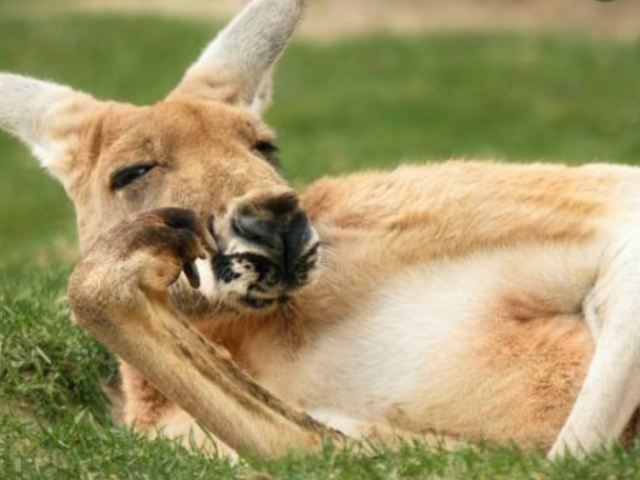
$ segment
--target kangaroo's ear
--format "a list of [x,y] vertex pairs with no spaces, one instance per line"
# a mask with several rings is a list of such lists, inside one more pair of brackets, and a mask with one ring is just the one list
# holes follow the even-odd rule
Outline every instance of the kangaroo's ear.
[[272,67],[281,54],[300,20],[304,5],[304,0],[254,0],[210,43],[199,59],[187,72],[181,83],[170,96],[187,95],[203,97],[245,106],[257,113],[261,113],[271,98],[271,77]]
[[67,166],[68,157],[89,117],[98,108],[99,102],[90,96],[60,85],[17,75],[0,73],[0,127],[19,138],[28,145],[43,167],[62,180]]

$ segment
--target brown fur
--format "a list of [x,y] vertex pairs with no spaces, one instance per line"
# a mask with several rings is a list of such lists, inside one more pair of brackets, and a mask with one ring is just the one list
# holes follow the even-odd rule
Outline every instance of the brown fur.
[[[451,162],[423,167],[403,167],[392,173],[364,173],[340,179],[324,179],[309,187],[301,197],[303,208],[320,233],[324,249],[320,280],[299,293],[288,306],[274,312],[244,314],[218,313],[215,320],[203,317],[194,324],[212,342],[228,350],[236,363],[259,380],[268,367],[274,343],[282,355],[293,356],[304,342],[313,341],[318,324],[333,323],[348,316],[378,285],[380,280],[407,267],[445,259],[465,258],[475,252],[530,244],[590,242],[597,236],[602,224],[613,215],[608,206],[623,176],[597,166],[582,169],[547,165],[519,166],[470,162]],[[250,151],[251,143],[272,136],[264,125],[237,109],[214,102],[171,101],[149,108],[112,105],[94,118],[75,154],[77,180],[68,189],[77,206],[83,250],[118,221],[137,210],[170,205],[191,208],[202,216],[210,212],[224,212],[248,191],[282,190],[283,184],[270,165]],[[506,293],[487,338],[488,348],[479,344],[478,374],[496,386],[487,383],[471,394],[482,408],[474,421],[446,417],[446,411],[437,415],[442,420],[431,426],[452,435],[479,436],[489,440],[513,439],[522,445],[550,445],[566,418],[581,385],[593,347],[579,319],[526,292]],[[172,404],[134,369],[124,365],[123,373],[127,402],[125,418],[138,428],[149,429],[161,425]],[[162,159],[162,170],[121,198],[106,191],[107,180],[115,169],[142,158]],[[397,427],[410,431],[417,426],[398,410],[388,417]],[[247,404],[247,415],[256,416],[256,412]],[[194,361],[182,351],[183,363]],[[210,381],[217,384],[216,376],[204,375]],[[144,200],[137,190],[145,189]]]
[[[280,456],[289,449],[318,450],[327,436],[341,445],[350,434],[393,443],[398,437],[437,441],[442,433],[454,444],[461,439],[513,440],[523,447],[550,447],[576,400],[595,348],[584,321],[583,301],[598,277],[599,260],[619,220],[632,208],[629,191],[640,179],[637,169],[610,166],[512,165],[490,162],[455,161],[323,179],[298,194],[279,176],[263,146],[274,141],[274,134],[255,113],[268,94],[269,72],[300,16],[302,0],[257,0],[214,43],[166,100],[147,107],[99,101],[66,89],[18,77],[0,75],[0,86],[18,99],[0,117],[0,124],[37,147],[56,144],[55,157],[42,160],[63,183],[76,207],[82,258],[69,283],[69,297],[77,322],[121,358],[126,423],[155,436],[159,430],[185,440],[193,433],[202,445],[232,456],[239,452]],[[431,287],[397,303],[413,302],[428,313],[431,289],[450,302],[435,320],[405,328],[432,328],[439,342],[418,359],[414,336],[389,321],[415,321],[403,309],[387,318],[376,317],[392,296],[429,282]],[[198,284],[194,262],[204,258],[213,270],[218,259],[227,262],[216,275],[215,300],[188,286]],[[280,248],[239,228],[241,215],[276,226]],[[329,408],[355,418],[339,432],[319,422],[305,411]],[[405,384],[393,383],[401,392],[366,389],[399,363]],[[150,169],[125,187],[113,188],[116,174],[141,165]],[[376,320],[400,340],[391,346],[378,336]],[[314,228],[291,239],[294,217],[301,230],[307,216]],[[387,346],[377,358],[361,357],[372,344]],[[370,376],[352,378],[345,374],[355,363]],[[31,92],[40,92],[35,105],[20,113]],[[249,302],[250,287],[257,287],[263,303]],[[289,267],[297,275],[286,280],[274,276]],[[395,355],[412,346],[412,357]],[[634,417],[624,438],[638,423]]]

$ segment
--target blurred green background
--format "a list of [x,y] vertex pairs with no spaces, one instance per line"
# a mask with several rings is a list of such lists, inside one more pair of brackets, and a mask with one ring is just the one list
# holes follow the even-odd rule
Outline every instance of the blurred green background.
[[[521,161],[560,161],[573,164],[597,161],[636,163],[640,158],[640,50],[638,5],[584,1],[564,18],[558,17],[571,3],[557,1],[457,0],[450,3],[412,0],[341,3],[331,0],[315,0],[300,38],[287,52],[277,72],[275,104],[266,117],[279,133],[284,175],[300,186],[321,176],[371,168],[392,168],[399,163],[464,157]],[[99,382],[114,372],[114,363],[108,353],[71,324],[64,294],[66,279],[76,257],[74,215],[62,188],[33,162],[27,149],[6,134],[0,134],[0,478],[211,478],[246,478],[256,469],[278,478],[463,478],[619,478],[633,473],[640,463],[640,452],[614,449],[581,462],[546,463],[541,454],[526,455],[513,449],[470,448],[450,455],[410,445],[399,453],[382,452],[369,458],[330,450],[318,457],[271,462],[254,459],[235,467],[181,450],[167,442],[150,443],[125,430],[112,426]],[[0,7],[0,69],[66,83],[102,98],[144,104],[160,100],[175,84],[238,1],[161,0],[149,11],[145,2],[2,0]],[[203,23],[203,11],[221,14]]]
[[[633,162],[640,158],[640,50],[638,41],[557,32],[462,30],[458,29],[408,36],[390,33],[317,39],[312,32],[293,45],[278,68],[275,104],[266,117],[280,133],[285,173],[291,180],[307,182],[324,174],[340,174],[357,169],[391,167],[403,161],[439,160],[455,157],[502,158],[510,161],[543,160],[577,163],[595,161]],[[8,0],[7,13],[0,17],[0,70],[22,73],[69,84],[103,98],[143,104],[158,101],[176,84],[184,71],[216,29],[213,25],[182,18],[64,13],[58,9],[30,8],[34,15],[25,15],[25,1]],[[40,171],[25,149],[5,134],[0,137],[0,264],[35,259],[42,263],[56,258],[71,259],[75,248],[73,214],[61,188]],[[202,7],[212,2],[188,0]],[[9,5],[21,5],[17,14]],[[38,0],[35,5],[51,5]]]

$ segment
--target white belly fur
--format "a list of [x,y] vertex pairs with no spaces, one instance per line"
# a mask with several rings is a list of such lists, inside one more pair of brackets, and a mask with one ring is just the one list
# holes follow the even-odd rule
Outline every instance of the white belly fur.
[[[462,426],[468,413],[475,418],[482,412],[474,411],[472,397],[484,388],[487,372],[478,360],[478,348],[493,332],[492,318],[499,314],[501,302],[504,298],[524,298],[539,299],[565,322],[570,322],[581,316],[583,302],[593,285],[597,275],[601,246],[601,242],[590,245],[572,245],[520,246],[514,249],[478,253],[464,259],[445,260],[426,266],[405,271],[386,281],[363,304],[352,318],[338,322],[322,331],[309,349],[301,351],[297,361],[278,365],[271,376],[267,371],[261,380],[279,395],[311,411],[318,411],[322,420],[330,420],[328,412],[335,412],[340,424],[347,418],[367,422],[391,421],[435,428],[441,417],[458,418]],[[491,378],[494,384],[504,383],[507,391],[511,378]]]

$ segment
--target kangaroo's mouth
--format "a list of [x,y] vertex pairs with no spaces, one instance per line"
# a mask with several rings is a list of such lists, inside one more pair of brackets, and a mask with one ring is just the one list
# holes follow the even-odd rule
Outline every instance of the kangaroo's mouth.
[[237,252],[230,254],[219,252],[212,258],[195,261],[195,275],[199,280],[197,288],[189,287],[189,281],[178,282],[172,291],[177,308],[201,316],[221,312],[265,311],[271,309],[285,306],[295,297],[296,293],[311,283],[316,278],[322,250],[320,242],[315,241],[304,252],[289,271],[269,257],[255,252]]
[[[232,253],[218,253],[211,261],[211,266],[218,292],[229,302],[238,304],[243,307],[256,310],[274,306],[286,304],[295,292],[301,289],[309,283],[318,262],[320,250],[320,243],[314,239],[296,259],[290,262],[281,261],[270,252],[261,253],[254,248],[249,251],[236,250]],[[310,238],[316,238],[315,232]]]

